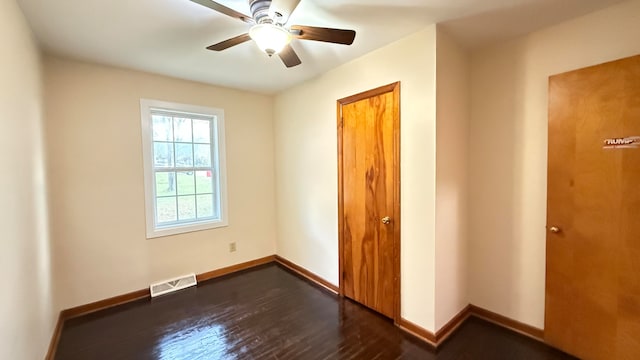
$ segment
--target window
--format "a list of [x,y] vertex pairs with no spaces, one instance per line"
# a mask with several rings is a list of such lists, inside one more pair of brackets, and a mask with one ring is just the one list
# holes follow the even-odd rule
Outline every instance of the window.
[[224,115],[223,110],[196,106],[142,99],[141,105],[146,211],[147,238],[151,238],[219,227],[227,225],[225,153],[224,148]]

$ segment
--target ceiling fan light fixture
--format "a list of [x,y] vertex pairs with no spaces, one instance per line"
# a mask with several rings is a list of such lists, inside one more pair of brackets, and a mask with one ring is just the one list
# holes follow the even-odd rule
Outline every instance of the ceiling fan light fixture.
[[250,37],[255,41],[259,48],[270,56],[279,53],[291,41],[292,37],[289,31],[280,26],[272,24],[257,24],[252,27],[249,32]]

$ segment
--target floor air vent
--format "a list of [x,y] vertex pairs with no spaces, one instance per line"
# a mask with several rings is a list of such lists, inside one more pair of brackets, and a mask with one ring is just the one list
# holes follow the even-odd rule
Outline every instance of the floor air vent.
[[163,281],[158,283],[152,284],[150,286],[151,297],[154,297],[177,291],[185,288],[197,285],[195,274],[190,274],[179,277]]

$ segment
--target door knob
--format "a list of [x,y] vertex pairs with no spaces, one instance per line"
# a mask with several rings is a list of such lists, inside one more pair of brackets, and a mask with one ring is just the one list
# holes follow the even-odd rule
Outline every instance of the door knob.
[[560,228],[556,226],[553,226],[548,229],[553,233],[557,233],[561,232],[561,229]]
[[381,219],[381,221],[382,223],[386,225],[386,224],[390,224],[391,220],[390,217],[386,216]]

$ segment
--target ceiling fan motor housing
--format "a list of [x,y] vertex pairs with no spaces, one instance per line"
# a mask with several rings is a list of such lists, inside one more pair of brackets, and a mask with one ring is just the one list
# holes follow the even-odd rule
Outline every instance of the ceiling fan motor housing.
[[273,21],[269,15],[269,11],[271,3],[271,0],[250,0],[250,8],[253,18],[257,24],[273,23]]

